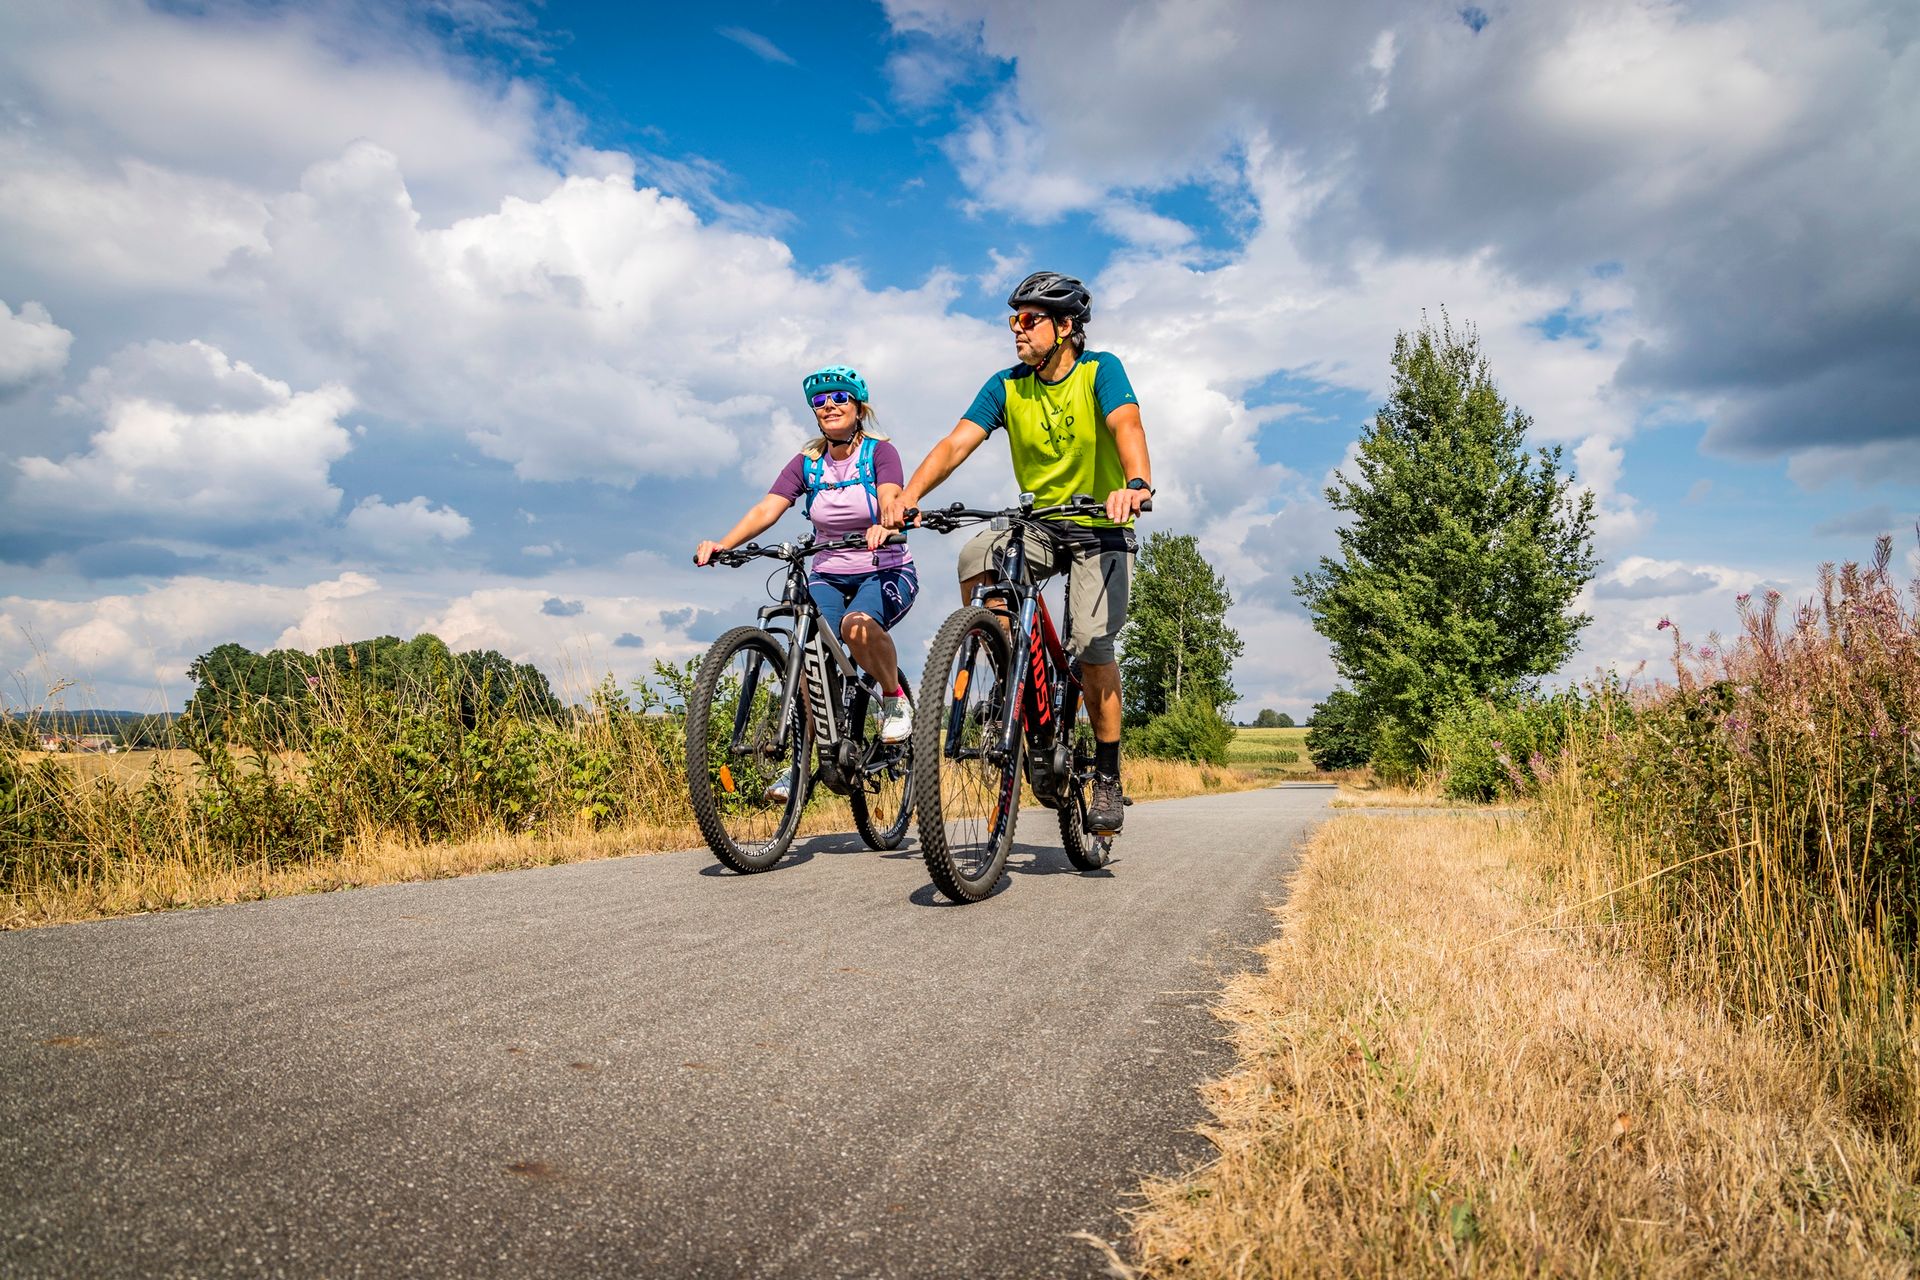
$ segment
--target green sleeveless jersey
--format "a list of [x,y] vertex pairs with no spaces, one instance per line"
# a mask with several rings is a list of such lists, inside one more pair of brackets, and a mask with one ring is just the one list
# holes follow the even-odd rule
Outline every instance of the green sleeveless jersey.
[[[1046,383],[1031,366],[1018,365],[989,377],[964,417],[990,433],[1005,430],[1017,483],[1042,506],[1066,503],[1078,492],[1102,501],[1128,481],[1106,422],[1109,411],[1138,402],[1120,361],[1108,352],[1087,351],[1060,382]],[[1117,527],[1106,516],[1072,518],[1092,527]]]

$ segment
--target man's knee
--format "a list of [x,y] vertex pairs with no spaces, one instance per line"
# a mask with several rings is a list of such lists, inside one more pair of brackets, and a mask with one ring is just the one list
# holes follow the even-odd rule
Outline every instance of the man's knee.
[[974,598],[974,593],[980,588],[991,584],[995,577],[990,573],[983,573],[968,577],[962,578],[960,582],[961,599],[963,606],[971,604]]
[[1093,637],[1084,639],[1076,633],[1069,635],[1067,645],[1070,655],[1079,661],[1084,675],[1088,668],[1108,667],[1115,669],[1117,681],[1117,657],[1115,637],[1111,635]]

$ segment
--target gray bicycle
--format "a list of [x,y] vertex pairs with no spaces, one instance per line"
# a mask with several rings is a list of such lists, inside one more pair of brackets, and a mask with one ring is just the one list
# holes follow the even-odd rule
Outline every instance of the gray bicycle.
[[[741,874],[768,870],[789,850],[815,782],[847,798],[862,841],[875,850],[898,849],[913,819],[912,742],[886,743],[881,740],[882,692],[821,622],[806,585],[808,559],[826,551],[865,547],[863,535],[817,543],[811,536],[767,547],[755,543],[715,552],[710,562],[736,568],[764,558],[784,562],[785,581],[776,603],[759,609],[759,623],[735,627],[719,637],[701,659],[686,713],[689,798],[702,835],[720,862]],[[896,533],[888,544],[906,541]]]

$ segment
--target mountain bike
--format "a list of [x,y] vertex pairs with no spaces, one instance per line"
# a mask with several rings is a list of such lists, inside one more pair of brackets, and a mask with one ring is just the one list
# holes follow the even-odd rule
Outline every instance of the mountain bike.
[[[772,867],[789,849],[815,781],[848,799],[860,838],[876,851],[898,849],[913,817],[912,742],[881,742],[882,692],[825,626],[807,590],[807,560],[826,551],[865,547],[863,534],[816,543],[811,536],[772,546],[756,544],[716,551],[709,562],[738,568],[760,558],[784,562],[785,582],[776,603],[758,610],[759,624],[737,626],[720,636],[701,659],[687,707],[686,730],[689,795],[699,829],[718,860],[739,873],[759,872]],[[906,540],[895,533],[888,544]]]
[[996,580],[975,591],[973,603],[948,616],[930,647],[922,690],[934,690],[914,719],[915,789],[922,856],[937,888],[954,902],[974,902],[989,896],[1001,877],[1014,840],[1023,777],[1042,806],[1056,810],[1062,843],[1073,866],[1084,871],[1098,870],[1110,861],[1114,836],[1095,832],[1088,822],[1089,794],[1094,771],[1094,737],[1086,716],[1078,663],[1067,658],[1040,588],[1029,576],[1026,540],[1053,537],[1048,521],[1059,516],[1104,514],[1104,506],[1084,494],[1065,504],[1035,509],[1032,494],[1023,494],[1020,506],[998,511],[971,509],[957,503],[941,510],[909,512],[924,527],[942,533],[987,522],[1011,532],[1008,542],[995,556]]

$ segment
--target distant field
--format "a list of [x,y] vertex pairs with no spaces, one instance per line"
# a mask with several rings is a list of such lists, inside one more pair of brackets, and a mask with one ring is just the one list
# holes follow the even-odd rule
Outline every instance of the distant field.
[[[1228,749],[1228,762],[1235,766],[1279,775],[1308,775],[1316,772],[1306,753],[1304,727],[1267,729],[1245,728],[1237,729]],[[1297,760],[1285,763],[1280,758],[1282,752],[1296,752]]]
[[[167,772],[183,776],[191,774],[196,762],[194,753],[184,750],[131,750],[114,753],[69,752],[51,753],[34,751],[22,752],[22,758],[28,762],[51,759],[70,769],[81,778],[110,777],[122,783],[141,783],[156,764]],[[285,757],[287,762],[297,767],[304,765],[304,758],[294,752]]]

